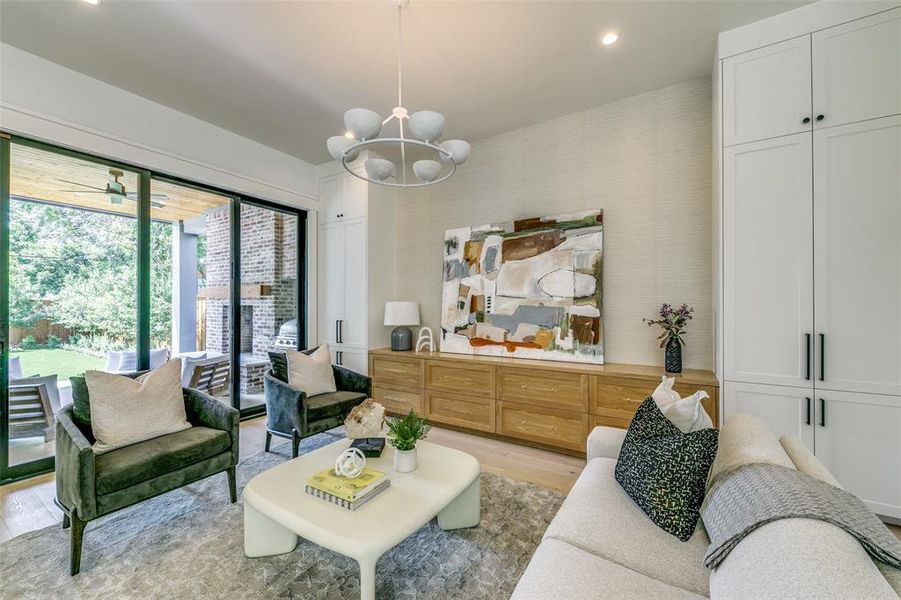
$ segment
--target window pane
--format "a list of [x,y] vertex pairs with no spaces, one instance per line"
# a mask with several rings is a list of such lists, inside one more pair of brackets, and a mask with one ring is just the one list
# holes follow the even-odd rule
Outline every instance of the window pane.
[[229,344],[230,218],[228,197],[185,185],[154,179],[151,186],[151,341],[151,365],[155,366],[154,357],[175,356],[182,358],[182,385],[200,389],[229,403]]
[[136,333],[137,174],[12,142],[10,172],[10,344],[9,419],[8,434],[11,466],[53,455],[54,412],[73,401],[69,378],[90,369],[123,370],[134,370]]

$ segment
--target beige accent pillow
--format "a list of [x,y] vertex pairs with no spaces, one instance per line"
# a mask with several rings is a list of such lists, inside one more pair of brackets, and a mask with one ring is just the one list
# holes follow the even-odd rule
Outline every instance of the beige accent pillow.
[[700,401],[709,397],[705,391],[698,391],[690,396],[682,398],[673,388],[676,379],[663,376],[661,382],[651,395],[659,410],[683,433],[688,433],[714,427],[712,421]]
[[164,435],[184,430],[192,426],[187,421],[181,383],[181,360],[177,358],[136,379],[94,370],[87,371],[85,377],[90,399],[92,429],[96,440],[93,446],[94,453],[101,454],[119,448]]
[[337,392],[328,344],[323,344],[315,351],[310,356],[291,348],[286,349],[286,354],[288,370],[288,382],[291,387],[303,391],[309,396],[314,396],[325,393]]

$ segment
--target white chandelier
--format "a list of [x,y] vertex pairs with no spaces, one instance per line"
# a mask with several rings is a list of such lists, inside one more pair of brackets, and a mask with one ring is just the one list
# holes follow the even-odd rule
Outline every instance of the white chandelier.
[[[397,10],[398,44],[397,76],[398,84],[398,104],[384,120],[376,111],[363,108],[354,108],[344,113],[344,122],[348,132],[343,136],[333,136],[327,139],[327,148],[333,159],[341,163],[348,172],[356,177],[372,183],[401,188],[426,186],[444,181],[454,174],[458,165],[465,161],[471,150],[470,144],[462,140],[449,140],[438,142],[444,130],[445,117],[436,111],[424,110],[409,114],[402,102],[402,10],[410,0],[394,0]],[[399,149],[400,157],[399,174],[395,162],[382,158],[367,158],[364,162],[365,175],[351,168],[350,163],[357,159],[362,150],[371,150],[378,146]],[[413,161],[412,168],[417,180],[407,182],[407,145],[433,152],[434,159],[424,159]],[[399,137],[378,137],[383,127],[394,119],[398,122]],[[404,120],[408,120],[409,137],[405,137]]]

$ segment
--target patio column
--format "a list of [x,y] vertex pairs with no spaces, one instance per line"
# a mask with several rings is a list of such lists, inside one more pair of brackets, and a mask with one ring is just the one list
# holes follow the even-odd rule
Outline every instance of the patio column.
[[171,351],[172,356],[196,350],[196,300],[198,292],[197,259],[197,235],[185,232],[185,222],[179,221],[173,224],[172,283],[172,337],[173,347]]

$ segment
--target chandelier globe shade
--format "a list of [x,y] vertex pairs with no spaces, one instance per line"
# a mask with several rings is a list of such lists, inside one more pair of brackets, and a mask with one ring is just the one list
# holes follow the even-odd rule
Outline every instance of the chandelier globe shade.
[[418,179],[423,182],[428,183],[434,180],[438,175],[442,168],[442,166],[440,162],[433,160],[420,160],[413,163],[413,170]]
[[439,146],[446,151],[449,156],[441,159],[446,161],[450,160],[456,165],[460,165],[464,163],[468,157],[471,151],[471,146],[468,142],[461,140],[449,140],[442,142]]
[[[356,143],[356,140],[343,136],[330,136],[327,141],[327,148],[330,155],[335,161],[341,161],[348,149]],[[353,150],[347,154],[348,160],[352,161],[357,159],[359,155],[359,151]]]
[[370,179],[377,183],[382,182],[395,175],[395,164],[389,160],[378,158],[366,159],[364,163],[365,170]]
[[[432,185],[450,178],[470,154],[471,145],[463,140],[439,141],[445,130],[446,120],[442,113],[432,110],[422,110],[411,112],[403,105],[403,71],[402,67],[403,31],[403,9],[407,7],[409,0],[393,0],[397,13],[397,104],[386,111],[385,117],[372,110],[364,108],[353,108],[344,113],[345,136],[337,135],[327,138],[326,145],[330,156],[342,165],[347,172],[356,177],[375,184],[404,188]],[[363,170],[350,166],[366,150],[367,154]],[[397,135],[380,137],[388,127],[396,127]],[[410,169],[416,177],[408,179]],[[411,157],[416,159],[410,166],[408,161]],[[413,156],[407,156],[414,149]]]

